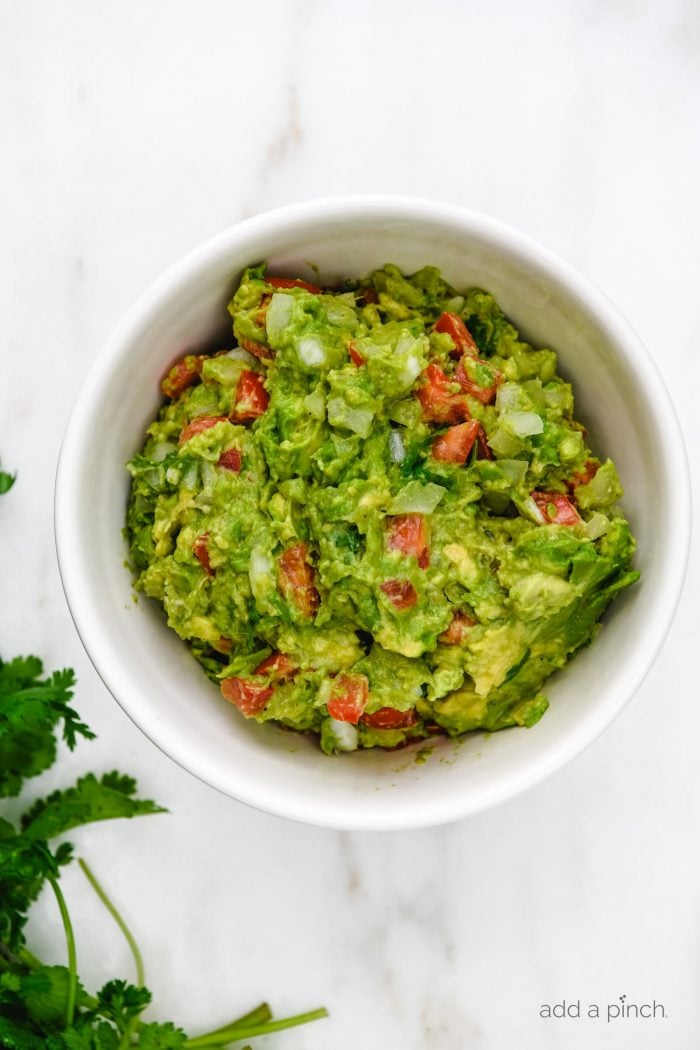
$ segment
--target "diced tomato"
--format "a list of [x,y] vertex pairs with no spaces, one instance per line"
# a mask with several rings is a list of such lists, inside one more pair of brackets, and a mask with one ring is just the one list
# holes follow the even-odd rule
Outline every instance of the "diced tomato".
[[173,366],[161,383],[162,392],[168,397],[174,399],[178,397],[184,390],[198,381],[204,363],[207,359],[207,355],[187,355]]
[[574,488],[580,485],[587,485],[595,476],[599,468],[600,464],[593,460],[586,460],[583,471],[573,475],[568,484],[570,488]]
[[579,524],[581,519],[575,507],[567,496],[560,494],[532,491],[531,496],[544,517],[546,523],[551,523],[570,526]]
[[392,516],[388,519],[389,527],[387,538],[387,545],[389,550],[398,550],[407,555],[414,555],[417,559],[420,568],[424,569],[428,567],[430,559],[426,522],[423,515],[416,513]]
[[239,338],[239,345],[249,353],[260,359],[270,359],[274,357],[274,353],[270,348],[259,342],[245,338]]
[[288,601],[304,616],[309,618],[313,617],[318,609],[319,601],[319,595],[315,585],[315,579],[313,567],[310,563],[308,549],[305,543],[299,542],[286,550],[280,557],[278,568],[278,583],[281,594]]
[[377,304],[379,301],[379,297],[375,289],[370,287],[360,289],[359,293],[362,299],[363,305],[372,304]]
[[413,607],[417,601],[417,593],[414,587],[410,581],[404,581],[396,579],[392,579],[386,581],[379,586],[382,591],[396,608],[401,610]]
[[310,293],[318,295],[322,294],[322,289],[315,285],[300,279],[295,279],[280,277],[264,277],[265,283],[275,288],[285,289],[297,287],[301,288]]
[[478,356],[478,347],[467,327],[459,315],[449,312],[443,312],[435,325],[435,332],[449,334],[455,346],[454,356],[459,357],[464,353],[474,357]]
[[217,465],[235,473],[239,473],[241,469],[242,457],[240,450],[235,448],[231,448],[222,453],[218,461]]
[[270,398],[264,384],[263,376],[259,373],[245,370],[241,373],[236,392],[236,404],[231,418],[237,422],[244,422],[257,419],[267,410]]
[[375,729],[392,729],[407,728],[413,725],[417,722],[417,717],[416,713],[412,708],[406,711],[402,711],[389,707],[383,707],[375,712],[364,714],[361,720],[363,724]]
[[224,698],[235,705],[245,717],[251,717],[261,712],[272,695],[274,691],[273,687],[256,683],[244,678],[232,677],[221,681],[221,693]]
[[446,432],[434,440],[432,446],[432,457],[439,461],[464,464],[471,452],[481,426],[477,420],[470,421],[450,427]]
[[466,396],[461,390],[459,383],[445,374],[436,364],[431,363],[423,374],[424,381],[416,393],[422,407],[423,417],[427,422],[450,423],[458,423],[470,418],[469,406]]
[[220,422],[228,422],[227,417],[221,416],[216,417],[210,416],[201,416],[196,418],[186,425],[181,432],[179,439],[179,444],[183,445],[193,437],[198,434],[214,426]]
[[466,613],[461,611],[457,611],[453,615],[452,621],[447,629],[439,635],[438,640],[443,643],[451,645],[458,644],[465,638],[469,631],[476,623],[474,619]]
[[348,346],[348,351],[350,359],[357,368],[362,367],[366,363],[364,358],[355,348],[352,342]]
[[194,555],[200,563],[202,567],[209,576],[214,576],[214,571],[211,566],[209,558],[208,541],[208,533],[205,532],[195,539],[192,549]]
[[252,671],[256,675],[263,675],[275,679],[282,679],[291,677],[295,674],[296,669],[288,655],[280,652],[274,652],[263,661]]
[[489,363],[477,358],[463,357],[458,364],[455,374],[455,379],[463,389],[484,404],[487,404],[494,400],[498,387],[503,381],[503,374]]
[[338,721],[343,721],[357,724],[367,704],[369,695],[369,683],[366,676],[358,674],[341,674],[334,679],[331,696],[327,705],[329,716]]

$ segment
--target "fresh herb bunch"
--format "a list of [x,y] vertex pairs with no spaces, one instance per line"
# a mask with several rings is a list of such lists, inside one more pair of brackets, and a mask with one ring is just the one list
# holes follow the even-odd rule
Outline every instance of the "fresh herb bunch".
[[[124,921],[84,859],[77,862],[127,940],[135,962],[136,984],[114,978],[93,996],[87,993],[78,977],[76,947],[69,910],[60,885],[61,870],[74,859],[71,845],[64,841],[54,848],[49,842],[75,827],[101,820],[166,812],[153,801],[138,799],[135,779],[113,771],[98,777],[87,773],[71,787],[34,802],[21,818],[19,828],[0,817],[0,1047],[4,1050],[125,1050],[134,1046],[146,1050],[208,1050],[304,1023],[327,1015],[324,1009],[274,1021],[267,1003],[207,1034],[192,1039],[174,1023],[143,1022],[140,1017],[152,998],[144,983],[144,970],[139,948]],[[90,740],[94,735],[70,705],[75,679],[73,670],[62,670],[44,679],[41,661],[33,656],[0,663],[0,798],[18,795],[26,779],[46,770],[57,760],[56,734],[60,726],[64,742],[73,750],[80,736]],[[44,965],[27,947],[25,930],[29,909],[46,885],[54,893],[64,930],[68,957],[68,966]]]

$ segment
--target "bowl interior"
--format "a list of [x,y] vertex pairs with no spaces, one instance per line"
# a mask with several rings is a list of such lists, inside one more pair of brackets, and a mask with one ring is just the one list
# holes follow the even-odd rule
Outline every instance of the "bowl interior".
[[[453,819],[513,794],[553,770],[589,742],[621,708],[647,668],[670,619],[680,581],[683,537],[668,510],[678,500],[683,454],[673,476],[674,435],[662,431],[667,403],[654,369],[630,330],[601,295],[543,251],[487,221],[449,207],[364,202],[351,206],[329,202],[323,206],[301,206],[254,219],[218,237],[178,265],[145,296],[114,335],[83,389],[63,447],[57,493],[57,534],[63,583],[81,636],[104,681],[132,718],[162,749],[201,778],[238,799],[279,814],[333,826],[379,828],[422,825]],[[323,282],[361,275],[388,261],[410,272],[428,263],[437,265],[459,290],[476,284],[492,292],[529,341],[558,350],[561,371],[574,385],[577,417],[587,425],[594,450],[614,458],[626,488],[624,504],[638,540],[637,564],[644,579],[615,602],[595,643],[546,686],[552,708],[534,729],[472,735],[458,744],[441,739],[417,763],[415,747],[394,753],[364,752],[328,759],[306,738],[243,720],[220,696],[164,621],[159,606],[141,596],[135,603],[121,534],[129,481],[123,465],[141,445],[145,428],[158,411],[160,379],[172,361],[229,333],[226,305],[243,267],[267,258],[273,272],[314,277],[308,263],[318,267]]]

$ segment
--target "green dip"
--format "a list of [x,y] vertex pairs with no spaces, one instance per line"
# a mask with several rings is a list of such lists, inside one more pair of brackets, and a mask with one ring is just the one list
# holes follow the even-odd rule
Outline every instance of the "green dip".
[[266,278],[264,265],[246,270],[230,305],[236,349],[186,356],[161,384],[168,400],[148,430],[144,448],[127,466],[133,478],[126,529],[139,590],[163,604],[169,625],[185,641],[224,696],[247,717],[317,734],[326,753],[376,746],[392,748],[434,735],[534,725],[548,708],[541,686],[594,636],[607,603],[640,575],[629,568],[635,544],[618,504],[622,491],[614,465],[596,458],[586,445],[586,430],[574,420],[572,387],[558,376],[556,353],[526,344],[489,293],[475,288],[459,296],[432,266],[408,277],[391,265],[333,292],[292,279]]

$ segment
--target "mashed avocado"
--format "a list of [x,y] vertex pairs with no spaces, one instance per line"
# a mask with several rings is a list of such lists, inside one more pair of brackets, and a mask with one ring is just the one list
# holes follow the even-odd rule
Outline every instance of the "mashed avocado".
[[150,428],[144,448],[127,466],[133,478],[126,528],[139,590],[163,604],[168,621],[230,702],[245,716],[319,734],[324,751],[397,746],[435,734],[533,725],[548,707],[541,690],[545,679],[595,636],[603,610],[616,593],[639,578],[630,568],[635,542],[617,504],[623,492],[612,461],[601,462],[586,446],[586,430],[574,420],[572,387],[558,376],[556,353],[526,344],[489,293],[475,288],[459,296],[432,266],[408,277],[389,264],[362,281],[331,291],[294,279],[267,277],[264,265],[246,271],[230,304],[236,348],[182,358],[162,382],[167,402]]

